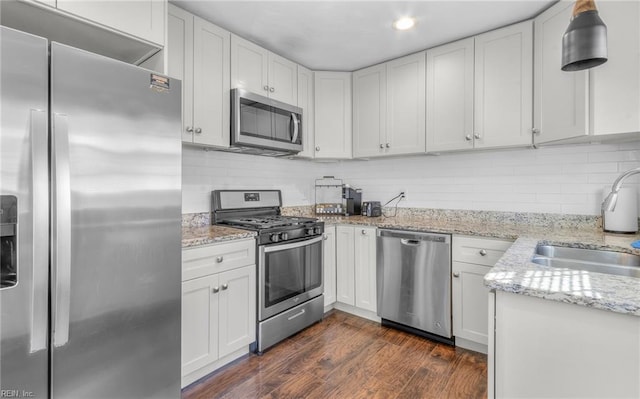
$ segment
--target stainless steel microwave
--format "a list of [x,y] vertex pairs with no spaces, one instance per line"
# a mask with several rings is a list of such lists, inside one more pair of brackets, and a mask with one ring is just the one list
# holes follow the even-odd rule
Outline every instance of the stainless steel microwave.
[[236,150],[267,155],[281,155],[294,154],[303,150],[302,133],[302,109],[298,107],[255,94],[246,90],[237,88],[231,90],[231,147]]

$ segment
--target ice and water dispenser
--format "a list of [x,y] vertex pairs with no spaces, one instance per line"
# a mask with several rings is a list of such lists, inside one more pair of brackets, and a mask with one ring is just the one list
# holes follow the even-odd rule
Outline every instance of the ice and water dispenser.
[[1,278],[0,288],[7,288],[17,285],[17,197],[3,194],[0,198],[0,238],[1,242],[0,251],[0,260],[1,264],[0,273],[0,280]]

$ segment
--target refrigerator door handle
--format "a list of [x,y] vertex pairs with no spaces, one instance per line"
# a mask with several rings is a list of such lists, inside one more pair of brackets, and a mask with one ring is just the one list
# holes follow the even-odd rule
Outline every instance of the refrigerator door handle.
[[30,352],[33,353],[47,348],[48,318],[48,248],[47,244],[49,235],[48,212],[48,151],[47,128],[47,110],[30,109],[30,130],[32,173],[32,229],[33,233],[32,260],[32,303],[30,345]]
[[71,252],[71,222],[69,148],[68,127],[68,119],[66,114],[53,113],[52,133],[52,210],[52,248],[53,296],[52,316],[53,320],[53,345],[57,347],[64,346],[69,339]]

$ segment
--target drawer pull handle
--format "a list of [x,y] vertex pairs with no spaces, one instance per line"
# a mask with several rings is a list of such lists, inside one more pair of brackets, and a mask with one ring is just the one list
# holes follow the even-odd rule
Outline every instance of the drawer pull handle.
[[224,257],[222,256],[220,256],[216,258],[216,262],[218,263],[222,263],[224,259]]
[[228,288],[228,283],[227,285],[226,283],[222,285],[222,290],[227,290]]
[[460,277],[460,273],[458,272],[454,272],[453,275],[453,277],[458,278]]
[[300,312],[292,316],[288,317],[288,319],[289,321],[294,319],[304,314],[305,314],[305,309],[302,309]]
[[481,249],[479,252],[479,253],[481,256],[485,256],[487,255],[487,251],[485,249]]
[[217,287],[213,287],[212,291],[214,294],[219,292],[219,287],[215,286]]

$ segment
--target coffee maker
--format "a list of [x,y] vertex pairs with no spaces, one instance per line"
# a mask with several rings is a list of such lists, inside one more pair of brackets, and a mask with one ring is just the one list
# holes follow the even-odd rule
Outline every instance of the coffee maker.
[[361,215],[362,209],[362,190],[350,187],[348,184],[344,184],[342,190],[342,200],[344,212],[345,216],[357,215]]

